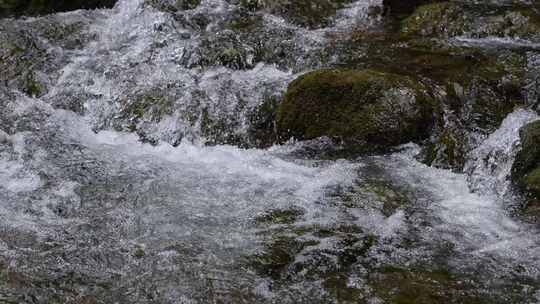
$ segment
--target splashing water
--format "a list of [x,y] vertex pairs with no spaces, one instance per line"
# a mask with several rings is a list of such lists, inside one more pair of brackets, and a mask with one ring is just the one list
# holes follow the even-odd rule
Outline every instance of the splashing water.
[[[310,64],[333,42],[326,35],[356,25],[368,27],[379,22],[369,17],[367,10],[381,1],[356,1],[338,12],[333,26],[312,30],[290,24],[278,16],[266,14],[261,18],[266,29],[288,34],[283,40],[299,41],[293,50],[300,59],[283,64],[255,60],[248,46],[242,46],[239,66],[203,64],[201,51],[210,40],[206,32],[220,31],[221,22],[235,10],[235,2],[203,0],[197,8],[172,15],[149,6],[147,1],[121,0],[113,10],[65,13],[57,18],[75,18],[84,13],[89,23],[84,30],[92,39],[80,49],[65,51],[66,59],[47,93],[36,99],[15,92],[13,99],[3,101],[2,123],[11,129],[9,140],[0,144],[0,301],[45,303],[57,300],[114,303],[343,303],[351,302],[384,303],[385,288],[391,291],[407,285],[400,278],[434,289],[426,291],[465,303],[471,299],[484,298],[488,301],[523,303],[538,300],[540,233],[507,213],[508,175],[519,144],[519,127],[539,118],[531,111],[519,109],[509,115],[498,129],[470,153],[465,175],[428,167],[414,159],[419,149],[411,143],[392,155],[362,157],[355,160],[301,159],[296,152],[308,143],[291,143],[266,149],[243,149],[230,145],[206,146],[205,124],[218,119],[232,135],[244,136],[249,130],[248,117],[267,98],[281,94],[290,80],[319,65]],[[187,22],[203,14],[209,21],[199,28]],[[139,116],[137,106],[162,117]],[[170,108],[163,113],[150,107],[159,102]],[[154,139],[155,146],[140,141],[140,137]],[[168,92],[164,95],[152,96],[154,90]]]
[[520,109],[510,114],[502,123],[499,129],[492,134],[474,150],[470,154],[470,158],[468,162],[465,166],[465,170],[469,176],[469,182],[473,191],[483,194],[488,194],[493,193],[499,196],[506,196],[510,191],[510,183],[509,178],[512,165],[517,153],[517,147],[519,144],[519,129],[528,123],[539,119],[538,115],[532,111]]

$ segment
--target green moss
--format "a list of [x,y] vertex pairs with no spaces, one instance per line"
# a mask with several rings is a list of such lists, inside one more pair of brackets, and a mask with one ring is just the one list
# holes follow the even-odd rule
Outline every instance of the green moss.
[[518,153],[514,162],[511,176],[514,183],[525,195],[527,199],[527,203],[524,210],[524,214],[535,218],[540,219],[540,120],[529,124],[520,129],[521,149]]
[[[374,208],[378,209],[386,216],[390,216],[396,213],[398,209],[406,207],[411,203],[410,195],[405,188],[403,189],[395,185],[390,181],[384,178],[376,177],[372,178],[367,178],[363,180],[350,192],[344,194],[342,198],[343,205],[348,208]],[[378,169],[373,169],[372,175],[377,170]]]
[[303,75],[289,85],[283,101],[278,110],[277,121],[278,132],[283,140],[293,137],[300,139],[311,139],[323,136],[339,138],[346,142],[349,148],[361,151],[373,151],[404,143],[421,138],[427,134],[435,106],[432,99],[423,85],[409,77],[370,70],[320,70]]
[[222,50],[220,54],[218,56],[218,61],[224,66],[239,69],[245,68],[245,60],[244,60],[242,52],[238,48],[230,47]]
[[514,37],[524,39],[529,39],[537,41],[540,39],[540,15],[532,10],[530,9],[518,9],[505,12],[490,18],[485,18],[488,24],[486,28],[477,31],[476,36],[489,36]]
[[459,289],[460,282],[449,272],[445,269],[404,269],[389,266],[378,270],[372,271],[369,281],[376,295],[387,303],[396,304],[420,304],[449,303],[455,301],[458,303],[490,303],[488,299],[485,300],[481,297],[473,294],[469,295],[464,292],[453,294],[452,292]]
[[173,104],[167,97],[149,94],[148,95],[144,95],[139,98],[133,103],[129,105],[125,111],[137,120],[144,118],[148,118],[150,121],[157,122],[164,116],[172,113],[173,109],[172,108]]
[[342,273],[336,273],[324,279],[323,283],[323,287],[327,292],[329,294],[340,303],[357,303],[362,299],[364,294],[363,290],[349,286],[349,275]]
[[0,260],[0,286],[3,286],[7,284],[8,270],[7,264],[4,261]]
[[285,270],[295,259],[298,254],[307,246],[317,244],[317,241],[305,241],[299,240],[293,237],[283,236],[276,236],[270,242],[266,244],[264,250],[250,258],[250,264],[255,270],[261,274],[275,279],[279,279]]
[[43,92],[43,88],[41,84],[35,80],[35,78],[34,74],[30,72],[27,76],[26,81],[25,93],[32,97],[39,97],[42,93]]
[[461,5],[449,2],[437,3],[429,4],[418,7],[416,11],[402,22],[402,27],[401,32],[403,36],[419,35],[420,36],[437,36],[441,35],[448,36],[455,36],[463,34],[470,29],[470,26],[468,18],[465,14]]
[[249,121],[249,128],[248,132],[250,141],[254,146],[264,148],[271,146],[277,142],[276,125],[276,113],[281,99],[275,96],[270,96],[265,98],[263,103],[248,115]]
[[460,139],[459,134],[455,133],[455,130],[448,129],[443,131],[441,135],[439,135],[436,142],[431,144],[428,148],[426,163],[436,167],[449,169],[451,168],[456,169],[460,169],[463,167],[465,160],[465,143]]
[[254,64],[255,50],[237,33],[229,29],[218,32],[212,35],[207,36],[202,40],[201,47],[201,58],[198,63],[202,66],[207,66],[222,65],[232,69],[240,70],[252,68]]
[[401,27],[401,33],[403,37],[410,37],[417,36],[447,38],[466,34],[472,37],[480,38],[496,36],[497,37],[512,37],[537,41],[540,39],[540,15],[531,8],[521,8],[518,6],[502,9],[496,6],[490,5],[461,4],[450,2],[442,2],[425,5],[420,7],[410,16],[403,21]]
[[534,170],[525,176],[525,180],[526,188],[530,191],[534,193],[537,198],[540,198],[540,167]]
[[529,124],[520,129],[521,149],[518,153],[512,169],[512,176],[515,181],[519,181],[524,176],[525,176],[531,172],[536,168],[540,166],[540,120]]
[[282,209],[272,210],[261,215],[256,218],[256,223],[273,224],[291,224],[298,220],[304,213],[304,211],[300,209],[296,208],[292,208],[290,209]]
[[232,29],[238,31],[249,32],[249,34],[253,34],[253,31],[263,28],[263,15],[244,10],[240,10],[235,12],[229,26]]
[[133,256],[138,259],[139,259],[143,258],[146,254],[144,250],[145,249],[138,247],[140,248],[138,248],[134,251]]

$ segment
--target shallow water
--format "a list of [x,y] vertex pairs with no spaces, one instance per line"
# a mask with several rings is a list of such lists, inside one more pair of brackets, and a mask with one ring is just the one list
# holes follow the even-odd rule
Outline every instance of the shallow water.
[[[50,75],[51,87],[45,95],[34,99],[14,91],[12,99],[3,100],[2,124],[11,130],[8,142],[0,144],[0,301],[11,303],[279,303],[427,303],[534,303],[540,301],[540,235],[537,227],[524,222],[510,212],[519,201],[511,193],[507,179],[519,140],[518,129],[539,117],[530,110],[518,109],[508,116],[498,129],[470,153],[465,175],[429,167],[415,160],[420,148],[413,144],[404,145],[394,154],[335,160],[301,156],[309,143],[293,142],[264,149],[244,149],[230,145],[207,146],[202,126],[203,115],[225,119],[229,131],[240,136],[248,132],[247,113],[259,105],[264,96],[280,93],[299,74],[316,67],[309,57],[332,44],[327,36],[353,24],[365,27],[375,26],[380,21],[369,17],[366,9],[377,1],[358,1],[338,13],[337,21],[329,28],[310,30],[297,27],[274,15],[264,15],[264,22],[270,29],[292,30],[293,36],[300,39],[296,51],[302,56],[287,66],[257,62],[248,69],[192,66],[204,34],[191,28],[179,29],[168,14],[143,6],[141,1],[124,1],[111,10],[57,14],[56,18],[77,19],[87,13],[85,31],[95,38],[79,50],[55,50],[63,54],[58,69]],[[147,117],[137,122],[138,135],[123,126],[135,118],[120,116],[138,93],[169,85],[173,110],[158,122]],[[207,30],[218,29],[220,18],[225,18],[235,6],[227,1],[204,0],[196,10],[183,13],[189,17],[200,12],[212,17]],[[157,146],[140,142],[141,131],[148,138],[159,139]],[[190,39],[179,39],[181,32],[189,32]],[[40,22],[41,18],[29,18],[26,23]]]

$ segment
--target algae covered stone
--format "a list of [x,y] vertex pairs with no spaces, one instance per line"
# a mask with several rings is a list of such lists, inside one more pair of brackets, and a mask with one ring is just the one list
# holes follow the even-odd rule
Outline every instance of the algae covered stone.
[[419,82],[410,77],[371,70],[319,70],[304,75],[291,83],[278,110],[277,128],[282,141],[292,137],[298,139],[310,139],[325,136],[341,139],[349,148],[362,152],[370,152],[384,150],[393,146],[425,138],[429,131],[436,111],[434,103],[426,88]]
[[465,31],[469,30],[471,26],[470,22],[461,5],[449,2],[444,2],[440,3],[436,3],[420,6],[413,14],[403,21],[402,28],[402,34],[407,36],[411,35],[430,36],[455,36],[463,34]]
[[498,37],[523,39],[537,42],[540,41],[540,15],[530,8],[521,8],[517,7],[509,9],[502,9],[495,6],[487,8],[479,5],[467,5],[450,2],[440,2],[421,6],[410,16],[403,21],[401,31],[402,35],[406,37],[417,36],[446,38],[464,35],[473,38],[479,38]]
[[512,169],[512,177],[520,189],[529,197],[534,201],[540,200],[540,119],[527,125],[520,130],[521,149],[517,156]]

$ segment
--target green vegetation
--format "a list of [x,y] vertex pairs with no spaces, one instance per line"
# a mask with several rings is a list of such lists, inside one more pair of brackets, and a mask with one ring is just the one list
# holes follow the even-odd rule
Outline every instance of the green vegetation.
[[527,125],[520,130],[521,145],[521,149],[517,156],[512,169],[512,179],[525,195],[528,199],[528,211],[533,211],[533,213],[540,217],[540,121],[536,121]]

